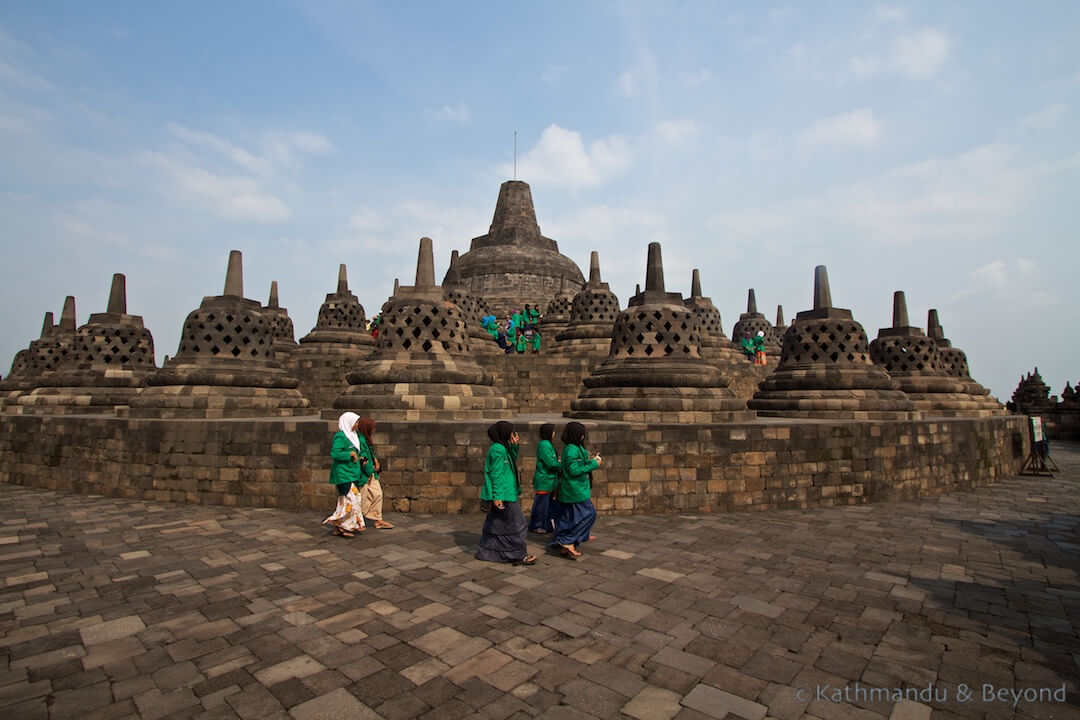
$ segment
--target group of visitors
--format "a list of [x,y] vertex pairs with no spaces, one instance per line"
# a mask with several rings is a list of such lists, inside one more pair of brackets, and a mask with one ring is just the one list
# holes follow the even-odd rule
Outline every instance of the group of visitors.
[[539,325],[541,315],[538,307],[526,304],[523,310],[517,310],[506,315],[503,322],[499,323],[495,315],[487,315],[482,318],[482,325],[506,354],[523,354],[527,352],[540,353],[542,340]]
[[[477,559],[526,565],[536,564],[537,557],[528,553],[526,541],[528,531],[552,535],[551,547],[572,560],[582,556],[581,545],[595,538],[591,533],[597,515],[591,499],[592,472],[603,462],[600,455],[591,456],[586,448],[586,428],[580,422],[569,422],[562,431],[563,454],[561,460],[554,445],[555,426],[547,422],[540,427],[535,471],[533,476],[534,498],[529,520],[525,519],[519,500],[521,489],[518,465],[520,438],[513,424],[502,420],[487,430],[491,444],[486,455],[481,492],[482,507],[487,513],[476,553]],[[332,534],[351,539],[370,524],[379,529],[394,528],[382,518],[382,490],[379,481],[381,466],[372,441],[375,421],[347,411],[339,417],[338,430],[332,438],[330,482],[338,491],[337,509],[322,524],[332,526]]]
[[590,533],[596,519],[596,511],[591,501],[591,473],[600,466],[602,459],[598,454],[591,457],[586,449],[586,428],[579,422],[569,422],[560,436],[565,448],[561,462],[553,444],[555,426],[548,422],[540,427],[536,466],[533,478],[534,499],[529,522],[525,520],[519,501],[521,487],[517,462],[521,441],[512,423],[501,420],[487,430],[492,443],[485,460],[484,483],[481,493],[482,507],[487,507],[487,515],[476,554],[477,559],[528,565],[535,564],[536,557],[527,553],[526,539],[528,530],[540,534],[554,534],[550,547],[559,549],[565,557],[575,559],[582,556],[580,545],[594,538]]
[[766,353],[764,349],[764,332],[759,330],[755,336],[751,336],[750,332],[746,331],[743,338],[740,343],[742,351],[753,364],[763,366],[767,365],[767,360]]

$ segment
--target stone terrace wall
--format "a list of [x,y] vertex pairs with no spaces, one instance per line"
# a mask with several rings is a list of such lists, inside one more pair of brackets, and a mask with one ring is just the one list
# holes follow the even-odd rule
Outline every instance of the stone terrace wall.
[[[895,422],[774,421],[735,425],[645,427],[620,423],[590,423],[590,447],[605,456],[604,466],[595,474],[594,503],[603,513],[652,513],[812,507],[900,499],[966,489],[1017,473],[1027,452],[1026,417]],[[327,483],[329,463],[327,452],[335,423],[319,419],[215,420],[156,420],[75,416],[31,416],[0,414],[0,481],[58,490],[163,501],[331,510],[337,495]],[[383,481],[387,509],[418,512],[476,512],[489,422],[380,423],[374,442],[386,466]],[[528,508],[539,420],[521,428],[523,503]]]

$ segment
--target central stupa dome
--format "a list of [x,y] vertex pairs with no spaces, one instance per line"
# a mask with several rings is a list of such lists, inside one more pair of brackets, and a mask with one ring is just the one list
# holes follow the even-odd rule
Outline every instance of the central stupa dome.
[[460,256],[457,266],[461,284],[466,285],[472,294],[485,300],[490,310],[500,316],[512,309],[518,309],[527,304],[544,308],[559,294],[565,280],[570,292],[577,292],[584,284],[584,276],[574,261],[558,252],[557,242],[542,235],[537,221],[530,188],[527,183],[515,180],[502,183],[491,225],[487,234],[472,239],[469,251]]

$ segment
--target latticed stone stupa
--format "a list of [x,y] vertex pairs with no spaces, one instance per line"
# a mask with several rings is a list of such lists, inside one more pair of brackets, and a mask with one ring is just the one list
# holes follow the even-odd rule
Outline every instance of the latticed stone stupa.
[[67,296],[64,301],[60,324],[54,324],[54,314],[46,311],[40,337],[30,342],[29,346],[16,354],[9,374],[0,384],[2,403],[6,411],[14,411],[21,398],[40,385],[42,375],[63,366],[71,353],[75,335],[75,297]]
[[733,329],[731,338],[733,343],[738,346],[748,332],[751,337],[756,337],[758,332],[764,333],[763,339],[765,352],[769,355],[778,355],[781,349],[779,341],[774,331],[773,325],[757,309],[755,290],[752,288],[748,290],[747,311],[740,316]]
[[300,384],[301,391],[314,407],[322,409],[329,408],[336,397],[346,385],[345,374],[374,350],[375,340],[367,330],[365,312],[357,297],[349,290],[346,265],[342,263],[339,267],[336,291],[327,294],[318,314],[316,326],[299,341],[299,348],[291,357],[292,366]]
[[471,352],[475,355],[495,355],[504,353],[497,342],[482,326],[482,319],[487,310],[485,302],[471,293],[468,287],[462,282],[458,268],[459,262],[459,253],[455,249],[451,255],[450,264],[442,286],[444,299],[454,303],[464,316],[467,326]]
[[15,389],[17,384],[12,385],[18,380],[32,374],[32,363],[31,359],[36,350],[36,343],[52,334],[55,328],[54,314],[51,310],[45,313],[42,329],[38,339],[32,340],[28,347],[20,350],[15,355],[8,375],[0,385],[0,389]]
[[761,416],[846,419],[913,419],[915,405],[899,388],[899,382],[871,362],[865,330],[853,318],[850,310],[833,307],[826,268],[819,265],[815,270],[813,310],[799,312],[785,334],[781,357],[777,369],[760,384],[760,389],[747,404]]
[[123,274],[114,274],[106,312],[91,315],[88,322],[77,329],[67,352],[54,368],[39,374],[36,388],[17,401],[24,412],[42,413],[111,413],[126,407],[144,384],[146,377],[156,370],[152,335],[144,326],[142,317],[127,314],[126,279]]
[[721,314],[709,297],[702,296],[700,273],[695,267],[692,272],[691,296],[685,300],[685,305],[694,312],[701,326],[701,352],[705,358],[719,365],[729,365],[744,362],[742,354],[735,349],[723,330]]
[[242,254],[234,250],[230,254],[223,295],[204,297],[199,307],[186,317],[176,355],[160,370],[147,378],[148,387],[131,400],[131,415],[137,417],[187,418],[243,418],[310,414],[309,404],[298,389],[298,380],[285,372],[275,358],[273,321],[264,311],[260,303],[243,297]]
[[475,297],[483,298],[491,312],[500,317],[527,304],[545,308],[559,291],[564,278],[575,291],[585,283],[581,271],[571,259],[559,253],[557,242],[543,236],[538,225],[530,188],[526,182],[513,180],[502,183],[488,234],[472,239],[469,251],[461,255],[458,266],[461,281]]
[[494,417],[506,410],[507,402],[494,386],[492,376],[475,362],[471,354],[465,317],[456,305],[444,299],[442,287],[435,285],[432,241],[425,237],[420,240],[415,286],[398,286],[394,300],[384,306],[383,318],[374,352],[346,375],[350,386],[332,403],[337,409],[378,412],[378,418],[414,420]]
[[782,346],[783,339],[788,327],[785,322],[782,305],[778,304],[777,308],[776,321],[773,327],[774,335]]
[[557,335],[564,330],[569,322],[574,294],[570,289],[566,279],[562,278],[559,292],[548,304],[541,318],[540,327],[541,333],[545,343],[549,349],[555,345]]
[[273,347],[276,359],[284,367],[288,367],[291,356],[299,347],[295,339],[294,324],[288,313],[287,309],[280,307],[278,292],[278,281],[272,281],[268,302],[263,311],[271,318],[273,325]]
[[620,311],[619,300],[601,278],[597,251],[592,251],[590,259],[590,273],[589,280],[581,290],[576,293],[572,302],[569,322],[564,330],[556,336],[556,343],[551,352],[555,354],[570,354],[607,356],[611,343],[611,336],[613,324]]
[[660,245],[654,242],[649,245],[645,291],[636,294],[615,320],[608,357],[584,382],[585,388],[571,404],[569,417],[651,422],[732,422],[752,419],[753,415],[728,387],[729,382],[720,369],[701,355],[701,327],[694,310],[687,307],[681,293],[666,293]]
[[998,400],[990,396],[990,391],[972,378],[966,354],[963,350],[953,347],[951,343],[944,335],[937,309],[930,309],[928,313],[927,334],[935,343],[939,353],[941,366],[944,373],[949,376],[960,380],[963,385],[963,392],[974,397],[976,402],[980,405],[982,410],[992,411],[991,415],[1005,413],[1004,408]]
[[891,377],[899,381],[900,387],[914,402],[917,410],[928,416],[975,416],[991,414],[998,408],[984,408],[978,397],[965,393],[963,383],[957,378],[948,376],[943,368],[937,344],[925,335],[920,328],[910,326],[904,292],[894,292],[892,327],[880,329],[877,338],[869,344],[871,360],[886,370]]

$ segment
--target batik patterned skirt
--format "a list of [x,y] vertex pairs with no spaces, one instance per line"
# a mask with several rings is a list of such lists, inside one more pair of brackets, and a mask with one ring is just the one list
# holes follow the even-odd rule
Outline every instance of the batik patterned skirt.
[[331,525],[343,531],[354,532],[361,530],[365,525],[363,515],[361,511],[361,495],[354,484],[349,483],[349,488],[345,494],[341,494],[342,487],[338,487],[339,495],[337,506],[333,514],[328,517],[323,521],[322,525]]

